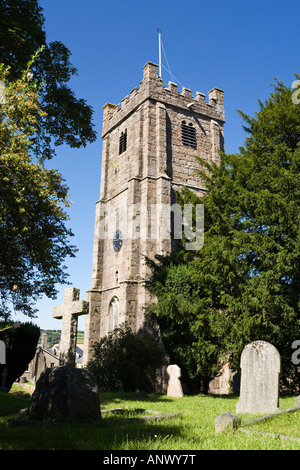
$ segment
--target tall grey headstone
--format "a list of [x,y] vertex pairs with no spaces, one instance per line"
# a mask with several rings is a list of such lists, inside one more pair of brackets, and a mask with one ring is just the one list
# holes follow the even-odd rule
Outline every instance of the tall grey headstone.
[[0,340],[0,364],[6,364],[6,346],[4,341]]
[[281,366],[281,358],[277,349],[271,344],[265,341],[258,340],[247,345],[242,352],[240,365],[241,367],[241,377],[240,396],[239,401],[236,406],[236,413],[267,413],[277,411],[279,406],[279,377]]
[[183,397],[183,392],[181,383],[180,379],[181,375],[181,369],[176,365],[169,365],[166,370],[167,373],[169,378],[168,383],[167,392],[167,396],[176,397]]
[[80,290],[75,288],[67,288],[64,292],[64,303],[59,306],[55,306],[53,310],[53,318],[62,319],[62,323],[60,347],[60,357],[59,361],[61,366],[75,366],[77,332],[78,316],[88,314],[89,310],[89,305],[87,301],[79,300]]

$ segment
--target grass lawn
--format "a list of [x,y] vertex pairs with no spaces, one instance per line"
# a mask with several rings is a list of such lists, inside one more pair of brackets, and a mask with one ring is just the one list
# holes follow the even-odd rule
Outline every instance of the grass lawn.
[[[214,426],[214,418],[227,411],[234,413],[238,397],[219,397],[199,395],[195,396],[187,396],[175,399],[162,395],[152,394],[144,398],[134,394],[101,394],[101,409],[120,408],[128,410],[128,417],[141,416],[140,412],[136,415],[135,409],[157,410],[163,414],[174,413],[180,413],[178,417],[160,421],[134,422],[122,421],[123,415],[116,415],[104,412],[101,424],[62,425],[53,427],[41,426],[17,426],[7,425],[7,420],[15,415],[18,410],[28,406],[29,400],[21,395],[6,394],[0,391],[0,449],[7,450],[23,449],[52,450],[152,450],[300,450],[300,441],[289,439],[283,441],[266,435],[254,434],[247,435],[239,431],[225,432],[215,435]],[[300,410],[290,414],[285,414],[276,417],[271,420],[253,425],[253,429],[295,436],[300,436]],[[280,408],[285,409],[294,406],[295,397],[280,399]],[[240,415],[243,423],[255,417],[254,415]]]

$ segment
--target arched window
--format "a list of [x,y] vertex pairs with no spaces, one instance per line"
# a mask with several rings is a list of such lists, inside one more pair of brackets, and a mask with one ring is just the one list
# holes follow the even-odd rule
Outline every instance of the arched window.
[[117,327],[119,322],[119,300],[117,297],[113,297],[109,305],[108,316],[108,330],[109,332],[113,331],[113,329]]
[[182,143],[187,146],[189,146],[193,148],[196,148],[196,130],[192,123],[190,123],[187,125],[186,121],[182,121],[181,126],[181,131]]

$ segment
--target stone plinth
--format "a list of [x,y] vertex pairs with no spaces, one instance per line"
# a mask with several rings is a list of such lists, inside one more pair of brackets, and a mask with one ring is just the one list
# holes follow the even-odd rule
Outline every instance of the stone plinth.
[[101,419],[99,392],[97,384],[92,374],[85,369],[78,369],[71,367],[59,367],[49,368],[44,371],[37,382],[35,391],[32,396],[28,411],[28,417],[31,419],[52,422],[74,422],[97,421]]

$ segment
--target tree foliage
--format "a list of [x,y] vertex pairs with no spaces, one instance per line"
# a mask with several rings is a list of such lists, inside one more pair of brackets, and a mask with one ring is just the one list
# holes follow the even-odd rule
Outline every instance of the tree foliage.
[[[281,352],[283,377],[296,375],[296,367],[291,361],[293,340],[300,338],[300,234],[299,230],[300,186],[299,176],[300,164],[300,107],[292,102],[292,91],[282,83],[276,80],[273,91],[265,102],[259,102],[259,109],[253,118],[240,112],[245,122],[245,129],[248,134],[238,153],[229,155],[221,154],[219,165],[199,159],[202,166],[200,174],[207,187],[206,195],[197,203],[205,205],[205,239],[203,249],[190,253],[181,248],[155,266],[149,288],[158,300],[149,309],[161,325],[163,338],[169,354],[173,356],[191,381],[206,383],[212,378],[215,371],[216,358],[231,354],[232,367],[238,368],[241,351],[247,343],[259,339],[271,342]],[[195,202],[195,195],[187,190],[177,197],[181,203]]]
[[0,64],[0,79],[5,85],[5,99],[0,106],[0,258],[0,293],[2,312],[7,318],[7,305],[11,302],[16,310],[30,316],[34,316],[34,308],[32,304],[42,293],[53,299],[56,294],[55,283],[66,283],[67,274],[62,264],[66,257],[74,255],[74,247],[68,242],[73,233],[66,227],[67,215],[65,208],[69,206],[68,189],[57,170],[50,170],[45,167],[42,158],[34,159],[31,151],[40,121],[48,117],[41,108],[38,83],[27,79],[32,62],[28,62],[28,67],[22,74],[20,78],[13,81],[7,79],[8,69]]
[[157,369],[163,365],[165,352],[162,346],[146,333],[138,334],[134,334],[129,326],[125,323],[111,332],[94,345],[92,357],[87,366],[96,378],[101,391],[114,391],[123,390],[127,392],[133,392],[137,390],[149,391],[153,391],[156,380],[156,375]]
[[52,142],[56,145],[66,144],[74,148],[85,146],[96,139],[96,135],[92,121],[92,108],[82,99],[78,99],[68,84],[71,78],[77,75],[77,70],[70,61],[71,51],[59,41],[47,42],[46,33],[44,27],[45,20],[39,0],[2,0],[0,6],[0,62],[10,67],[9,72],[9,79],[13,81],[20,77],[28,62],[38,49],[44,48],[42,52],[34,63],[32,69],[33,74],[39,85],[44,84],[41,94],[41,109],[47,114],[41,116],[33,142],[32,151],[40,157],[50,158],[55,154]]

